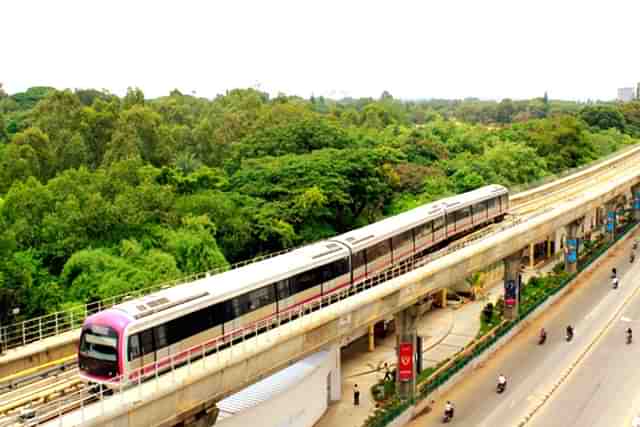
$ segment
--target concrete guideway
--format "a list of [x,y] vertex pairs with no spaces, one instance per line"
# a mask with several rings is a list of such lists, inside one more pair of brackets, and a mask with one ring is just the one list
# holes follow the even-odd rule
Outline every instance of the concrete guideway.
[[[596,270],[583,273],[572,289],[545,313],[529,325],[494,355],[477,370],[439,398],[433,412],[419,417],[407,425],[413,427],[440,426],[444,402],[451,399],[456,406],[456,415],[450,425],[487,427],[588,425],[593,426],[619,426],[629,414],[631,401],[635,396],[624,383],[628,381],[634,391],[640,384],[640,374],[635,374],[639,350],[627,347],[624,341],[627,324],[619,321],[620,315],[614,317],[611,328],[604,334],[603,330],[619,308],[633,297],[635,304],[624,312],[621,316],[640,320],[640,280],[640,265],[628,263],[628,255],[633,238],[627,238],[608,253]],[[507,391],[500,396],[495,393],[496,379],[501,372],[508,377]],[[621,274],[621,289],[611,290],[609,274],[614,266]],[[573,342],[565,342],[564,331],[567,324],[573,324],[576,331]],[[548,330],[547,344],[540,346],[536,343],[541,326]],[[605,336],[590,354],[585,355],[600,335]],[[617,363],[617,356],[629,363],[626,367]],[[612,377],[614,372],[623,380],[617,381]],[[612,347],[620,352],[611,352]]]
[[79,339],[78,330],[66,332],[56,336],[21,347],[9,350],[0,357],[0,386],[8,381],[14,380],[22,376],[28,375],[34,372],[52,367],[52,364],[57,364],[64,363],[70,357],[75,357]]

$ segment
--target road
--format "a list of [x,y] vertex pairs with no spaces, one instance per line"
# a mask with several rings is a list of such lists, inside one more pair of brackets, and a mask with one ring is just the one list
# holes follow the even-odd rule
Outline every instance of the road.
[[[434,411],[417,418],[409,426],[420,427],[440,425],[445,400],[451,400],[456,405],[456,414],[450,426],[505,427],[517,426],[547,397],[544,403],[526,425],[535,427],[572,426],[629,426],[635,411],[640,411],[640,372],[637,368],[640,352],[640,263],[629,264],[628,256],[633,238],[628,240],[621,247],[608,254],[599,268],[581,278],[574,289],[567,294],[487,361],[485,365],[463,380],[435,403]],[[507,391],[500,395],[495,393],[496,379],[501,372],[508,378]],[[618,269],[621,285],[619,290],[611,290],[609,275],[613,266]],[[624,331],[629,325],[636,326],[636,342],[626,346]],[[576,332],[574,341],[565,342],[564,333],[567,324],[574,325]],[[548,330],[547,344],[541,346],[537,345],[538,332],[543,326]],[[549,395],[563,375],[566,380]]]

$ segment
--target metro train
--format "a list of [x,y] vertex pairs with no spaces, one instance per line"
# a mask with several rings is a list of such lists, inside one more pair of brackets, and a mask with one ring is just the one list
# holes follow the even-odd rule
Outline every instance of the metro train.
[[490,185],[470,192],[431,203],[321,242],[312,244],[275,257],[189,283],[162,290],[134,300],[130,300],[88,317],[83,323],[78,351],[80,376],[84,381],[113,387],[142,375],[156,363],[162,366],[170,355],[179,358],[188,349],[221,337],[229,343],[244,330],[272,321],[275,326],[303,304],[318,300],[329,303],[342,288],[371,280],[388,268],[437,249],[466,233],[503,219],[509,208],[508,189],[498,185]]

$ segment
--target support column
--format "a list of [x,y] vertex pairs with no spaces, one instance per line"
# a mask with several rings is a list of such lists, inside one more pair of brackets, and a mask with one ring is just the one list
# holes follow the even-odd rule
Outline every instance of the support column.
[[565,226],[566,230],[565,261],[565,271],[569,273],[573,273],[577,272],[577,259],[580,242],[578,236],[578,232],[584,218],[581,218],[570,223]]
[[330,346],[330,350],[333,354],[334,360],[334,367],[332,370],[330,382],[330,397],[329,395],[331,401],[339,401],[342,397],[342,386],[341,363],[341,349],[339,344],[333,344]]
[[505,318],[509,320],[513,320],[517,318],[518,313],[519,301],[520,271],[522,259],[522,250],[520,250],[504,259],[504,286],[505,292],[504,296],[505,306]]
[[632,200],[633,212],[634,220],[636,221],[640,221],[640,186],[636,186],[632,187],[632,193],[633,197]]
[[440,303],[441,308],[446,308],[447,306],[447,288],[443,288],[440,293],[440,298],[441,296]]
[[368,329],[368,339],[369,337],[368,344],[368,348],[369,352],[373,352],[375,349],[375,325],[370,325]]
[[534,257],[535,259],[535,243],[531,243],[529,246],[529,266],[532,270],[534,268],[535,262]]
[[617,223],[616,212],[616,206],[615,201],[610,201],[605,204],[606,216],[606,225],[607,239],[611,241],[615,240],[615,232]]
[[546,240],[546,257],[548,260],[551,256],[551,236],[548,236]]
[[415,395],[416,377],[416,363],[415,356],[417,328],[418,311],[416,306],[412,306],[394,315],[396,327],[396,351],[397,355],[396,386],[400,399],[404,400],[409,399]]

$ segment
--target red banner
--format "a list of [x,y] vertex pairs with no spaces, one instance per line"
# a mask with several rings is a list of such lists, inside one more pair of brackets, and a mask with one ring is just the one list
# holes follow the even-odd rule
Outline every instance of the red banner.
[[401,343],[399,347],[398,367],[399,381],[408,381],[412,380],[413,376],[413,347],[412,343]]

